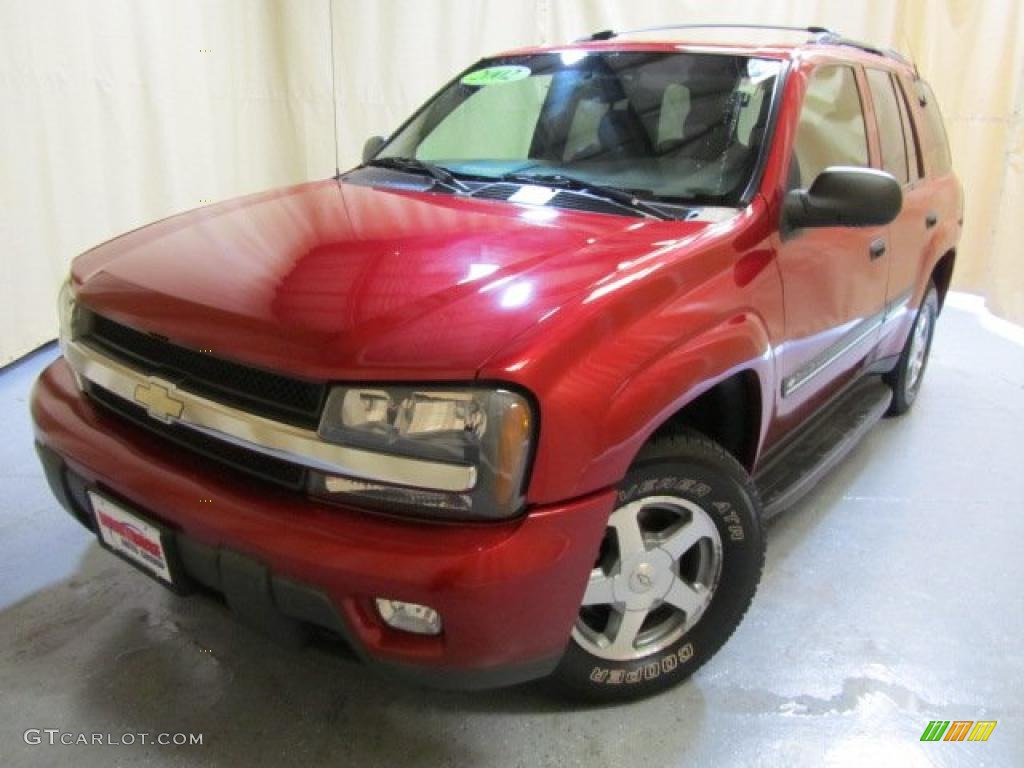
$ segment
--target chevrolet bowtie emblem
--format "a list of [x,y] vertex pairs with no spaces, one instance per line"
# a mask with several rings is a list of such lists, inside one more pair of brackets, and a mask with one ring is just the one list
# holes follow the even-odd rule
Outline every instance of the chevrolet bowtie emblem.
[[146,407],[147,414],[151,417],[165,423],[170,423],[174,420],[180,418],[184,408],[184,401],[176,399],[172,394],[174,387],[169,383],[165,385],[154,381],[137,385],[134,394],[135,401]]

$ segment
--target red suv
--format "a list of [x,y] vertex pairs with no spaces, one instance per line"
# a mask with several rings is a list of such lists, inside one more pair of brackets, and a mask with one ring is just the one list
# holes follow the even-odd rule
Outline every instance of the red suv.
[[917,397],[960,236],[962,201],[934,96],[904,59],[812,27],[801,45],[649,43],[606,32],[572,45],[514,51],[481,61],[453,80],[387,139],[371,139],[362,165],[335,178],[257,194],[178,215],[114,239],[78,257],[60,298],[62,358],[42,373],[31,400],[39,451],[56,498],[110,550],[179,592],[214,591],[244,620],[287,642],[333,631],[367,664],[442,687],[492,687],[553,674],[567,689],[603,699],[657,692],[687,677],[725,642],[745,614],[762,572],[766,520],[813,486],[883,414],[904,413]]

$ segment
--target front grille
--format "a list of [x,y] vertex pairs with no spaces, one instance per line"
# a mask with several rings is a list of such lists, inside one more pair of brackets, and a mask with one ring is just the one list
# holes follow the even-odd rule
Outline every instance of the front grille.
[[326,384],[293,378],[223,359],[174,344],[160,337],[135,330],[90,312],[83,320],[84,334],[82,340],[113,358],[148,375],[156,375],[189,391],[258,415],[309,429],[316,429],[326,394]]
[[304,467],[282,460],[212,437],[188,427],[176,423],[166,424],[149,417],[144,408],[96,385],[88,384],[86,392],[95,402],[142,427],[180,446],[228,467],[292,490],[304,489],[306,484],[306,471]]

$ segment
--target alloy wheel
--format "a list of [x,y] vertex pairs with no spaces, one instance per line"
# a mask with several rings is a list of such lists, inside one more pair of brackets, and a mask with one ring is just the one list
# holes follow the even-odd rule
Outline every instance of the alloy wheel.
[[933,317],[931,306],[927,302],[922,304],[921,311],[914,328],[909,356],[909,369],[907,375],[907,390],[909,394],[915,392],[920,383],[927,360]]
[[675,496],[656,496],[642,498],[619,508],[612,514],[595,568],[591,572],[573,637],[582,648],[597,657],[621,661],[641,658],[657,653],[675,642],[697,623],[711,602],[721,572],[722,545],[718,530],[710,515],[697,503]]

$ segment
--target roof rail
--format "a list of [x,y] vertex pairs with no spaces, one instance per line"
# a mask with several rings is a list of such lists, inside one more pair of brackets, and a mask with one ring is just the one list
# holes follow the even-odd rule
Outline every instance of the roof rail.
[[819,34],[809,42],[827,45],[835,45],[851,47],[867,52],[878,55],[885,55],[882,49],[850,38],[845,37],[838,33],[832,32]]
[[780,25],[744,24],[690,24],[666,25],[626,30],[618,32],[609,29],[597,32],[585,37],[578,39],[574,42],[582,42],[606,40],[626,35],[638,34],[650,32],[693,29],[746,29],[803,32],[819,36],[829,35],[839,37],[838,33],[824,27],[816,26],[805,27]]
[[817,35],[811,42],[828,45],[835,45],[851,47],[870,53],[895,60],[908,65],[912,66],[911,62],[902,54],[891,48],[883,48],[846,37],[834,32],[825,32]]
[[720,24],[686,24],[657,26],[627,30],[619,32],[611,30],[603,30],[578,39],[574,42],[602,41],[628,35],[652,32],[679,30],[728,29],[769,30],[808,33],[812,36],[809,43],[852,47],[866,52],[896,60],[912,67],[911,61],[897,51],[878,47],[846,37],[831,29],[818,26],[809,26],[805,27],[782,25],[744,24]]

